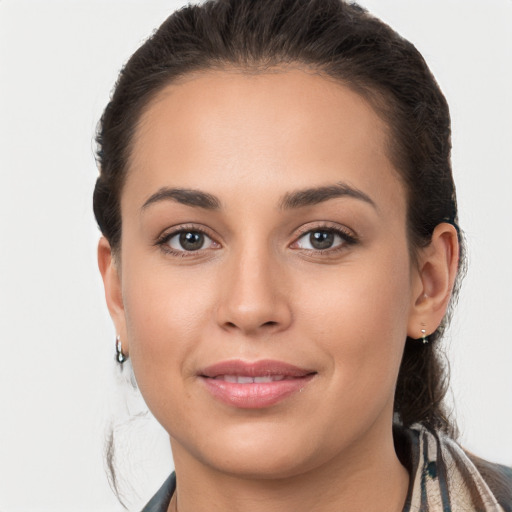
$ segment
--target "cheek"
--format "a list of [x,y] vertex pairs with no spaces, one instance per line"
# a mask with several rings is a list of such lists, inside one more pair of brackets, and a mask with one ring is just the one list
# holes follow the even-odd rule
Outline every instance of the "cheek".
[[301,323],[298,330],[308,333],[308,337],[320,345],[330,359],[332,372],[344,381],[343,389],[378,387],[393,388],[400,363],[406,337],[411,293],[409,273],[402,271],[410,266],[407,247],[400,251],[393,249],[381,252],[378,261],[356,263],[342,267],[334,274],[317,274],[314,280],[302,281],[296,295],[303,297],[297,317]]
[[[200,326],[209,309],[215,290],[215,276],[206,268],[172,265],[160,254],[156,251],[152,254],[142,254],[139,258],[137,254],[132,254],[123,261],[123,301],[127,320],[130,324],[129,332],[133,335],[133,343],[162,343],[167,346],[174,332],[185,334],[191,333]],[[143,335],[150,332],[161,334],[154,339]]]
[[166,407],[167,393],[162,393],[163,389],[176,389],[191,373],[189,366],[212,317],[212,306],[216,287],[211,278],[195,275],[160,264],[139,267],[133,262],[127,261],[123,276],[123,298],[130,355],[139,387],[151,409],[157,411]]

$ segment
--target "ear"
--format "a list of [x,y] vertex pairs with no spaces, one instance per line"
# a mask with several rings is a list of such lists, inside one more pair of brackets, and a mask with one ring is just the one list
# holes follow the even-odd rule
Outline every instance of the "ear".
[[123,343],[123,351],[127,356],[127,349],[126,324],[124,306],[122,296],[122,291],[120,273],[120,269],[118,269],[118,263],[112,252],[111,246],[105,237],[101,237],[98,246],[98,265],[103,281],[105,292],[106,303],[115,326],[117,334],[120,336]]
[[459,250],[458,235],[455,227],[447,223],[440,223],[434,230],[430,244],[419,252],[416,272],[413,278],[413,288],[412,305],[407,334],[412,338],[422,338],[422,328],[427,336],[434,332],[440,324],[446,312],[452,292],[459,263]]

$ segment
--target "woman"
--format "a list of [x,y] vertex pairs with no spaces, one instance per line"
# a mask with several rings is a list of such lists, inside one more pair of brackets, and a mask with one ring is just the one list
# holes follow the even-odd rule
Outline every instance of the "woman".
[[117,332],[116,349],[120,365],[130,356],[138,386],[151,411],[169,433],[176,470],[144,511],[260,510],[380,510],[512,510],[511,471],[467,455],[453,440],[455,428],[442,407],[447,385],[438,347],[464,262],[450,162],[450,124],[447,103],[420,55],[411,44],[356,6],[333,0],[222,0],[184,9],[172,15],[126,64],[102,119],[98,137],[100,172],[94,195],[94,211],[103,235],[97,252],[108,304]]

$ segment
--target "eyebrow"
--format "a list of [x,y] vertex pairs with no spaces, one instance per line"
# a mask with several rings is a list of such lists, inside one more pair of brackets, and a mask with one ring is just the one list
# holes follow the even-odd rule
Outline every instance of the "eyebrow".
[[155,203],[166,200],[171,200],[186,205],[194,207],[199,207],[208,210],[219,210],[221,204],[219,199],[208,193],[193,189],[163,187],[148,198],[142,206],[141,210],[145,210],[149,206]]
[[[279,203],[279,207],[284,210],[295,209],[318,204],[334,198],[345,197],[351,197],[365,202],[377,209],[377,207],[373,200],[366,194],[360,190],[345,183],[340,182],[333,185],[309,188],[287,193],[282,198]],[[141,209],[142,211],[153,204],[162,201],[171,200],[189,206],[202,208],[208,210],[219,210],[221,207],[221,202],[216,196],[196,189],[174,188],[163,187],[146,200]]]
[[318,204],[334,198],[345,197],[349,197],[363,201],[378,209],[374,201],[366,194],[360,190],[342,182],[331,185],[304,189],[285,194],[280,203],[280,207],[285,210],[290,209],[295,209]]

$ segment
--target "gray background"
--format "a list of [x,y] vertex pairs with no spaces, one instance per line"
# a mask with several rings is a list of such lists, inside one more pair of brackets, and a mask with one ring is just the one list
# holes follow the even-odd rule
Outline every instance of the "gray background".
[[[111,420],[117,425],[124,454],[118,460],[124,476],[141,498],[133,498],[134,511],[160,484],[172,466],[165,435],[150,417],[127,423],[127,418],[143,409],[143,404],[117,374],[113,360],[114,332],[107,313],[95,258],[98,233],[92,216],[91,196],[96,176],[92,139],[95,127],[120,67],[141,42],[181,1],[106,0],[46,1],[0,0],[0,512],[119,511],[119,506],[109,490],[103,470],[104,431]],[[509,258],[512,253],[512,166],[510,149],[512,138],[512,0],[363,0],[363,4],[416,44],[430,65],[450,103],[453,117],[454,172],[458,188],[461,221],[469,246],[470,270],[447,342],[452,368],[453,393],[464,446],[484,457],[512,465],[510,429],[512,422],[512,269]]]

